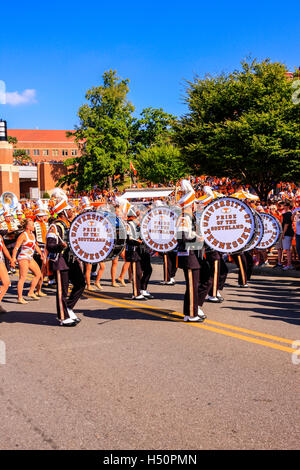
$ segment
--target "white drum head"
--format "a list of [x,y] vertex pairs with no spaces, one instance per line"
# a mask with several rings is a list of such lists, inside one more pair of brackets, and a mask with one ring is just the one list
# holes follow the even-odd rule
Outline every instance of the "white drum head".
[[114,225],[107,215],[100,211],[88,211],[80,214],[72,221],[69,231],[69,240],[71,248],[76,257],[85,262],[92,263],[97,263],[105,260],[113,249],[115,243],[116,233],[116,229]]
[[255,232],[255,218],[252,210],[247,204],[240,200],[232,197],[225,197],[217,200],[213,201],[205,207],[200,218],[200,230],[208,246],[217,251],[224,253],[233,253],[243,251],[251,241]]
[[281,225],[277,218],[270,214],[266,213],[260,213],[260,216],[263,222],[264,228],[264,233],[261,242],[255,247],[258,249],[268,249],[275,245],[278,241],[282,231]]
[[178,216],[169,206],[162,206],[161,207],[153,208],[148,211],[143,218],[141,224],[141,237],[144,243],[152,250],[159,252],[166,252],[174,250],[177,246],[176,229],[176,224]]
[[264,231],[264,227],[262,219],[259,213],[255,211],[255,224],[256,226],[255,233],[248,247],[245,248],[244,251],[248,251],[253,249],[257,247],[257,246],[261,241],[263,237]]

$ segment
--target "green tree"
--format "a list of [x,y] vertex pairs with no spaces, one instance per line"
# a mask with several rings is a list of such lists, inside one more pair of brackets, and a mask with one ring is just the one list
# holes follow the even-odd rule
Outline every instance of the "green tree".
[[17,144],[18,141],[16,137],[7,136],[7,139],[8,143],[13,144],[13,145]]
[[196,77],[193,82],[188,82],[186,100],[189,111],[175,127],[175,140],[182,150],[186,162],[193,170],[195,174],[207,173],[213,175],[235,177],[243,183],[249,184],[255,189],[262,200],[266,200],[268,192],[280,181],[294,181],[300,178],[300,106],[293,103],[292,98],[293,91],[292,82],[286,76],[287,70],[282,63],[272,63],[267,59],[259,63],[255,60],[242,63],[242,69],[227,75],[223,74],[216,77],[207,76],[203,79]]
[[171,180],[175,182],[186,174],[186,164],[182,161],[179,149],[169,144],[163,144],[161,145],[155,145],[141,151],[136,162],[136,168],[139,175],[142,179],[156,183],[168,184]]
[[66,160],[65,164],[68,168],[68,174],[59,180],[59,185],[70,184],[76,184],[79,191],[90,189],[95,185],[102,186],[111,185],[113,175],[124,172],[129,165],[129,148],[130,128],[132,119],[131,115],[134,110],[133,106],[126,98],[129,91],[128,79],[124,80],[119,78],[116,71],[110,70],[103,74],[103,85],[91,88],[86,94],[86,98],[90,103],[81,106],[78,113],[80,124],[71,135],[75,135],[75,139],[81,151],[81,156]]
[[174,116],[168,113],[164,112],[162,108],[157,109],[149,107],[142,111],[139,119],[133,119],[131,130],[131,150],[134,154],[138,154],[142,149],[148,148],[152,145],[161,145],[170,142],[173,133],[172,127],[176,119]]

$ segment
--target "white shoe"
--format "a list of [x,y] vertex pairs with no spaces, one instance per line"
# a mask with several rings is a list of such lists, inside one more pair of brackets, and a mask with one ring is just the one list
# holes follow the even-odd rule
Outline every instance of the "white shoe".
[[168,281],[164,284],[169,285],[175,285],[175,279],[173,278],[171,278],[170,281]]
[[184,322],[203,322],[204,320],[204,318],[199,316],[192,317],[190,316],[184,316]]
[[147,300],[147,299],[144,295],[140,295],[135,297],[133,295],[132,299],[135,300]]
[[211,302],[220,303],[220,298],[216,296],[208,296],[207,301]]
[[75,326],[77,325],[77,321],[73,320],[70,318],[67,319],[62,321],[60,321],[60,326],[71,327]]
[[48,286],[51,285],[55,284],[55,280],[48,280]]
[[72,310],[68,308],[67,310],[71,320],[78,322],[80,322],[80,320],[73,311],[74,310]]
[[205,319],[207,318],[207,317],[204,312],[199,308],[201,307],[198,307],[198,317]]
[[141,294],[148,299],[152,299],[154,298],[149,291],[144,291],[146,290],[142,291],[141,290]]

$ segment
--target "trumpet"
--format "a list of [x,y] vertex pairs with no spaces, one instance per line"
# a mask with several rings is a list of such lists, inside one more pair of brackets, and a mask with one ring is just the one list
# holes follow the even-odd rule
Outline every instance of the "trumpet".
[[5,212],[5,208],[8,207],[14,216],[18,206],[18,200],[17,196],[13,193],[8,191],[3,193],[2,194],[0,198],[0,215],[1,215]]

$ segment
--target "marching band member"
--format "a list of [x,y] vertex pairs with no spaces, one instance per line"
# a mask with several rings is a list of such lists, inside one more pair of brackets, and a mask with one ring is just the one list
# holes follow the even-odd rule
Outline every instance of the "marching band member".
[[10,285],[10,281],[9,277],[4,261],[4,256],[8,258],[11,263],[12,259],[4,243],[2,236],[0,234],[0,278],[2,285],[1,284],[0,299],[0,313],[6,313],[7,311],[1,304],[2,300]]
[[23,223],[21,227],[25,231],[18,237],[13,252],[12,261],[12,265],[14,268],[17,260],[19,265],[19,278],[17,290],[18,292],[18,303],[25,304],[29,303],[23,298],[23,287],[29,270],[33,273],[34,277],[31,283],[28,295],[27,296],[35,300],[39,300],[39,297],[34,292],[37,285],[39,291],[42,281],[42,277],[40,269],[33,257],[35,250],[38,252],[42,260],[44,260],[44,256],[36,241],[34,234],[34,222],[30,219],[24,219]]
[[[68,242],[68,230],[70,226],[70,220],[73,216],[73,209],[69,204],[66,195],[56,190],[51,196],[55,197],[59,196],[59,200],[52,210],[59,216],[51,225],[48,232],[46,242],[46,247],[49,254],[49,257],[53,259],[53,269],[55,273],[57,286],[56,299],[58,320],[61,326],[68,327],[76,326],[80,321],[73,311],[76,304],[80,298],[85,288],[85,279],[77,259],[72,256]],[[69,280],[73,285],[73,290],[68,298],[68,293]]]
[[195,250],[188,245],[195,243],[197,238],[200,239],[193,229],[192,220],[193,222],[193,207],[196,200],[195,193],[190,183],[186,180],[182,180],[181,184],[181,188],[185,193],[178,202],[178,204],[182,210],[182,215],[178,220],[177,232],[178,240],[178,267],[183,269],[186,282],[186,289],[184,297],[184,322],[203,322],[205,317],[199,305],[199,298],[200,264]]
[[210,302],[217,303],[223,302],[223,298],[220,292],[223,290],[226,280],[228,272],[228,269],[224,260],[222,254],[206,246],[205,250],[206,258],[209,264],[210,269],[209,288],[208,295],[206,300]]
[[[97,266],[97,263],[91,264],[93,263],[86,263],[85,261],[84,266],[85,274],[86,290],[91,291],[95,291],[94,287],[90,284],[91,280],[91,273],[94,266],[98,267]],[[92,207],[89,199],[87,196],[83,196],[80,203],[81,209],[83,211],[87,211],[92,210]]]
[[[159,284],[164,285],[175,285],[175,277],[177,270],[177,250],[173,250],[165,253],[162,253],[161,255],[163,259],[163,281]],[[163,202],[160,200],[158,200],[154,202],[153,206],[156,207],[160,207],[164,206]]]
[[[247,263],[246,252],[242,252],[244,253],[236,254],[232,254],[231,256],[238,268],[239,269],[238,274],[238,281],[239,287],[244,288],[245,288],[249,287],[247,281],[250,279],[251,273],[249,269],[250,267]],[[253,261],[252,264],[253,266]],[[252,271],[252,266],[251,269]]]
[[152,269],[150,261],[150,254],[146,252],[142,245],[142,241],[140,237],[140,226],[137,215],[131,206],[127,214],[128,219],[127,226],[127,236],[125,256],[125,260],[131,263],[132,275],[133,294],[132,298],[135,300],[143,300],[152,299],[153,297],[147,289],[148,283],[152,273]]
[[[125,199],[117,196],[115,197],[116,209],[116,215],[121,218],[125,221],[127,214],[128,207],[130,206],[129,202]],[[117,282],[119,282],[121,286],[126,286],[125,280],[125,276],[126,272],[130,269],[130,262],[126,261],[125,258],[125,248],[121,253],[120,255],[123,259],[124,260],[121,272],[119,277],[117,278]]]
[[19,203],[18,202],[16,213],[16,223],[18,227],[19,228],[24,218],[24,214],[22,209],[22,205]]
[[163,268],[164,280],[159,284],[164,285],[172,285],[172,286],[176,284],[175,280],[175,276],[177,271],[177,251],[173,250],[162,254],[163,260]]
[[[18,226],[17,222],[14,218],[13,220],[12,214],[10,208],[6,205],[4,205],[4,211],[3,216],[4,220],[0,226],[0,230],[9,234],[12,234],[14,231],[18,230]],[[6,242],[6,247],[11,256],[12,256],[14,245],[15,247],[15,240],[10,241]],[[15,273],[15,271],[14,267],[10,266],[10,262],[8,258],[6,256],[5,260],[5,264],[8,272],[8,274]]]
[[[36,238],[40,248],[45,252],[47,231],[48,232],[49,227],[48,224],[48,216],[46,208],[41,200],[37,200],[37,208],[35,212],[36,219],[34,223],[35,233]],[[37,252],[34,256],[35,261],[36,261],[40,268],[42,273],[42,282],[40,285],[40,289],[37,290],[37,296],[45,296],[48,294],[43,293],[41,289],[44,278],[46,274],[46,263],[44,263]],[[47,254],[45,253],[44,260],[45,262],[47,258]]]

